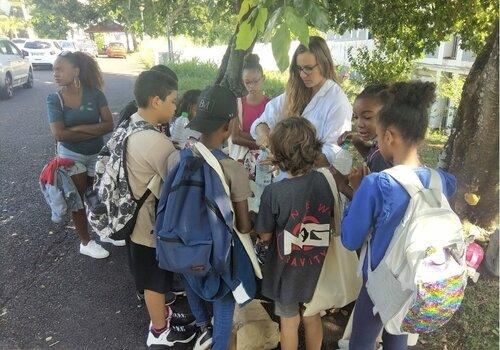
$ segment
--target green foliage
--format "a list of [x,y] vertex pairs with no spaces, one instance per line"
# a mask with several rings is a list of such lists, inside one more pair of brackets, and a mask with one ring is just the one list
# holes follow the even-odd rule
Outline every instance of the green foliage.
[[238,16],[239,26],[238,34],[236,38],[236,50],[247,50],[254,42],[258,34],[263,33],[268,14],[268,9],[264,7],[258,6],[259,0],[243,0]]
[[454,107],[458,107],[460,103],[463,87],[465,81],[465,77],[461,75],[455,74],[451,77],[452,78],[442,75],[437,86],[437,95],[444,98],[448,98]]
[[[163,62],[175,71],[179,79],[179,93],[181,94],[190,89],[202,89],[214,83],[218,68],[215,64],[210,62],[205,63],[195,59],[178,63]],[[263,89],[267,96],[274,97],[282,93],[283,93],[288,76],[288,73],[272,72],[264,72],[266,78]]]
[[207,86],[213,83],[217,74],[218,66],[211,62],[205,63],[195,59],[179,63],[166,63],[177,75],[179,79],[179,94],[181,94],[188,90],[195,89],[203,89]]
[[95,33],[94,36],[94,40],[97,47],[99,53],[104,53],[105,40],[104,35],[103,33]]
[[[403,1],[397,0],[364,1],[360,0],[340,1],[298,0],[281,0],[277,1],[261,0],[244,0],[240,12],[240,19],[249,11],[259,11],[265,8],[269,9],[270,18],[262,37],[264,41],[272,41],[274,50],[273,54],[281,71],[288,66],[287,42],[296,37],[302,42],[307,41],[305,32],[304,23],[323,31],[331,29],[341,33],[351,29],[366,28],[378,39],[379,50],[370,61],[379,62],[371,66],[378,70],[384,65],[395,64],[397,70],[391,74],[385,67],[377,73],[376,77],[388,74],[388,82],[399,76],[405,76],[411,61],[419,58],[427,52],[432,52],[440,43],[455,34],[461,35],[461,44],[464,49],[471,49],[477,53],[483,45],[493,25],[498,19],[498,11],[496,0],[472,0],[468,1],[414,0]],[[244,43],[240,48],[246,46],[259,31],[254,28],[255,24],[249,20],[251,27],[247,24],[240,26],[238,34],[239,43]],[[290,38],[284,40],[285,35]],[[367,58],[365,53],[363,59]]]
[[498,19],[498,4],[495,0],[444,1],[438,0],[408,0],[404,1],[394,0],[366,1],[356,0],[349,1],[330,1],[328,7],[332,29],[342,33],[353,28],[364,28],[369,29],[375,38],[379,39],[383,50],[387,52],[398,52],[410,58],[416,58],[427,52],[431,52],[438,46],[440,42],[447,39],[454,34],[460,35],[462,39],[462,47],[478,52],[483,45],[493,25]]
[[372,52],[366,48],[358,49],[355,55],[350,49],[348,55],[351,64],[351,68],[354,72],[351,78],[359,85],[364,86],[376,83],[390,83],[400,81],[409,80],[413,69],[413,62],[404,55],[397,53],[384,53],[380,48],[376,47]]
[[17,37],[22,30],[26,30],[28,26],[28,23],[19,18],[15,17],[11,17],[0,15],[0,36]]
[[284,92],[286,83],[288,79],[288,72],[283,73],[274,71],[272,72],[266,70],[265,75],[266,79],[263,86],[263,90],[267,96],[272,98],[278,96]]

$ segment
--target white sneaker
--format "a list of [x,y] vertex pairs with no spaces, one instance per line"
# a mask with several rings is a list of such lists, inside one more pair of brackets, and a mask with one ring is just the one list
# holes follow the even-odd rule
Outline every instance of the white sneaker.
[[150,329],[147,339],[146,345],[150,348],[173,347],[178,343],[182,344],[186,344],[192,341],[196,335],[196,331],[192,330],[189,330],[184,327],[172,326],[156,337]]
[[115,246],[121,247],[126,245],[126,241],[124,240],[115,240],[108,237],[101,237],[100,239],[101,243],[110,243]]
[[109,256],[109,252],[102,247],[93,240],[90,240],[87,245],[80,244],[80,252],[81,254],[89,256],[96,259],[100,259],[105,258]]

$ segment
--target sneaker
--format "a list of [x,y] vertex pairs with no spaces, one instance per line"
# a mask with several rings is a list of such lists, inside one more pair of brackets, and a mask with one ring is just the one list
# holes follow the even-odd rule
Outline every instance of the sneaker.
[[97,259],[107,258],[109,256],[109,252],[93,240],[92,240],[87,243],[87,245],[80,244],[80,253],[91,257]]
[[101,243],[109,243],[115,246],[121,247],[126,245],[126,241],[124,240],[115,240],[111,238],[107,237],[104,237],[100,239]]
[[177,296],[173,293],[169,291],[165,293],[165,305],[168,306],[172,305],[176,300],[177,298]]
[[[195,317],[191,313],[187,314],[176,312],[173,311],[171,307],[167,307],[166,314],[165,319],[166,317],[167,322],[169,323],[173,326],[178,326],[185,327],[194,326],[196,321]],[[152,323],[151,321],[149,326],[150,328],[152,327]]]
[[186,344],[192,341],[196,335],[196,331],[187,329],[184,327],[176,326],[172,326],[166,330],[156,337],[153,333],[151,327],[148,334],[147,343],[146,343],[148,347],[153,348],[162,347],[166,346],[171,347],[177,344]]
[[199,328],[199,330],[197,334],[197,339],[195,344],[193,350],[209,350],[212,344],[212,327],[210,326],[204,326]]
[[189,313],[188,314],[176,312],[173,312],[170,316],[170,321],[173,326],[191,326],[195,324],[196,320],[193,314]]

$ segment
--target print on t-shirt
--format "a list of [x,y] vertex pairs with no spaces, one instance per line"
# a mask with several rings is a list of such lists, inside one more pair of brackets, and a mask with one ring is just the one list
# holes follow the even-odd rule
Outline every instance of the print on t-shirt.
[[262,294],[270,299],[284,303],[307,302],[312,298],[324,262],[330,241],[330,231],[331,215],[334,201],[328,182],[321,173],[313,171],[306,175],[277,182],[270,185],[263,191],[255,229],[257,233],[273,233],[263,270]]
[[[306,204],[306,210],[307,214],[301,219],[299,216],[299,210],[293,209],[290,215],[290,219],[283,233],[283,252],[279,255],[288,261],[286,262],[293,266],[308,264],[310,265],[317,264],[321,262],[326,253],[326,249],[318,250],[313,248],[329,247],[330,238],[330,223],[320,223],[317,213],[311,210],[311,203],[309,200]],[[321,211],[323,214],[331,211],[330,207],[321,203],[318,206],[317,211]],[[308,253],[312,251],[319,253],[312,256]]]

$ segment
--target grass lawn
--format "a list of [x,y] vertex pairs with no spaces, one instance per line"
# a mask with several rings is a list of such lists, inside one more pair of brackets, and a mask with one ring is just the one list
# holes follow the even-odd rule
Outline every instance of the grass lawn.
[[[438,332],[420,337],[418,349],[433,350],[479,350],[499,349],[499,330],[498,326],[499,304],[498,296],[499,286],[498,278],[489,277],[485,271],[483,271],[477,285],[470,280],[462,306],[451,322]],[[192,61],[178,64],[168,64],[179,76],[180,94],[190,89],[202,89],[213,82],[217,73],[217,68],[214,64]],[[424,164],[432,167],[436,166],[440,153],[448,137],[438,132],[430,132],[422,146],[420,153]],[[287,78],[286,74],[274,72],[266,72],[266,80],[264,88],[268,96],[272,97],[276,96],[282,92]],[[327,349],[332,349],[332,344],[325,344]],[[356,158],[354,162],[359,164],[360,159]],[[325,325],[326,329],[332,329],[332,326]],[[334,338],[324,335],[326,340]]]

